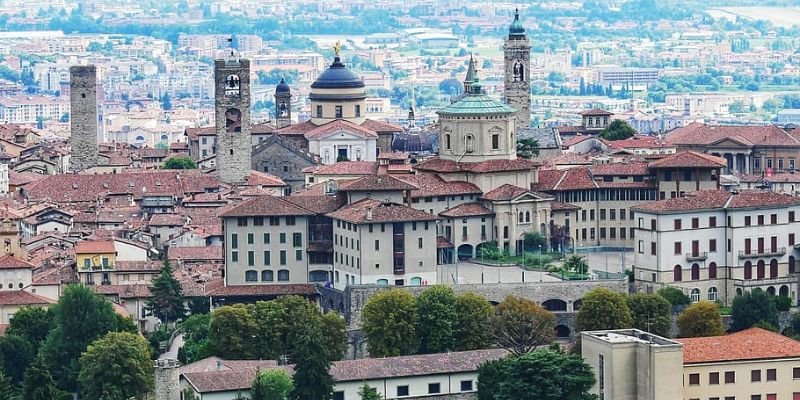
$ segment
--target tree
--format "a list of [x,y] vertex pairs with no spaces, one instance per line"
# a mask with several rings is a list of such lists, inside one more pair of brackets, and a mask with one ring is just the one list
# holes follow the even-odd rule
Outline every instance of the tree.
[[456,297],[452,288],[440,284],[426,289],[420,294],[416,301],[418,318],[415,330],[419,341],[419,352],[423,354],[432,353],[439,353],[451,351],[455,348],[454,325],[457,319],[456,308]]
[[364,307],[362,314],[362,326],[366,339],[370,357],[386,357],[413,354],[417,348],[417,344],[415,328],[417,319],[416,302],[413,296],[405,290],[399,289],[391,289],[377,293],[368,300]]
[[24,338],[16,335],[4,335],[0,340],[0,360],[2,363],[2,371],[14,384],[18,384],[22,382],[25,371],[34,359],[35,354],[33,350],[33,346]]
[[631,311],[634,322],[633,326],[638,329],[645,331],[664,337],[670,337],[671,325],[671,304],[665,299],[657,294],[636,293],[628,297],[628,305]]
[[265,371],[259,371],[252,384],[251,395],[251,400],[289,400],[289,395],[293,389],[293,383],[292,379],[286,372],[281,369],[272,369]]
[[179,350],[178,359],[183,364],[187,364],[213,355],[213,350],[211,347],[209,337],[209,330],[211,314],[199,314],[193,315],[182,321],[181,326],[183,334],[184,345]]
[[0,371],[0,400],[13,400],[17,398],[15,388],[12,384],[9,378],[8,378]]
[[248,359],[253,358],[257,328],[256,322],[252,315],[244,305],[240,304],[236,304],[231,306],[224,306],[217,309],[212,313],[209,328],[209,339],[215,355],[225,359]]
[[320,333],[309,324],[298,339],[297,350],[293,357],[294,363],[294,387],[291,398],[298,400],[328,400],[332,398],[334,383],[329,371],[330,361],[325,357],[326,351]]
[[678,316],[677,321],[679,332],[679,336],[684,338],[691,337],[718,336],[724,334],[724,329],[721,316],[717,304],[709,301],[700,301],[689,306]]
[[632,327],[634,322],[625,296],[621,294],[605,288],[597,288],[588,292],[584,295],[580,309],[576,317],[576,323],[575,327],[578,332],[585,331],[619,329],[623,329]]
[[39,307],[23,307],[14,314],[14,318],[10,322],[6,335],[16,335],[25,339],[33,345],[35,353],[40,345],[46,338],[54,324],[52,311]]
[[184,299],[181,284],[174,276],[169,261],[165,261],[160,271],[160,275],[153,280],[151,290],[151,299],[147,305],[153,312],[153,314],[163,322],[168,324],[171,321],[176,321],[185,315]]
[[162,106],[162,110],[167,111],[171,110],[172,108],[171,99],[168,93],[164,93],[161,97],[160,101],[161,101]]
[[80,285],[69,285],[64,290],[64,294],[52,308],[54,323],[54,327],[48,335],[40,350],[45,364],[60,388],[69,391],[75,391],[79,368],[78,361],[81,353],[85,351],[89,343],[111,331],[117,331],[124,328],[109,302],[95,293],[90,288]]
[[667,300],[673,307],[676,306],[689,305],[691,301],[688,296],[679,289],[672,287],[666,287],[659,289],[656,293]]
[[454,327],[454,335],[456,342],[456,350],[461,351],[474,350],[488,348],[492,340],[490,319],[492,315],[493,309],[490,303],[482,296],[472,293],[466,293],[456,298],[455,308],[457,317],[456,323]]
[[365,383],[359,388],[359,394],[360,400],[381,400],[382,398],[378,392],[376,388],[372,387]]
[[328,359],[332,361],[337,361],[343,358],[345,352],[347,347],[347,341],[346,322],[342,316],[335,312],[330,311],[320,316],[321,325],[320,329],[322,333]]
[[125,400],[149,391],[153,386],[153,368],[147,341],[140,335],[127,332],[112,332],[95,341],[90,345],[80,359],[80,370],[78,378],[83,396],[88,399],[114,399]]
[[578,274],[587,274],[589,267],[588,263],[585,258],[585,257],[577,255],[572,255],[563,263],[563,268],[568,271],[573,271]]
[[54,380],[49,371],[45,366],[41,357],[37,357],[25,373],[22,394],[22,398],[26,400],[44,400],[63,399],[66,397],[73,398],[59,390]]
[[478,398],[482,400],[486,399],[501,400],[560,400],[564,399],[579,400],[596,400],[596,396],[589,393],[595,382],[595,377],[591,367],[584,362],[581,356],[575,355],[568,355],[561,352],[550,350],[539,350],[516,357],[508,357],[484,364],[479,368],[478,379]]
[[196,169],[197,167],[193,160],[191,158],[183,156],[179,156],[175,157],[171,157],[163,164],[163,169]]
[[555,319],[554,315],[537,304],[529,300],[511,295],[505,298],[497,307],[491,321],[494,340],[497,345],[506,349],[517,356],[534,350],[539,346],[552,343],[555,333]]
[[600,134],[603,139],[614,141],[627,139],[635,135],[635,131],[626,121],[617,119],[612,121]]
[[439,83],[439,89],[443,94],[448,95],[455,95],[461,92],[463,87],[461,82],[457,79],[453,78],[449,78],[444,80]]
[[774,326],[779,326],[777,311],[775,304],[767,293],[759,289],[754,290],[735,297],[732,302],[732,317],[730,329],[734,332],[747,329],[761,322],[765,322]]
[[531,138],[525,138],[517,140],[516,149],[517,153],[520,157],[528,159],[535,157],[539,155],[539,148],[540,146],[538,140]]
[[547,250],[547,239],[541,234],[537,232],[526,232],[523,239],[523,243],[526,249],[533,250],[535,249],[545,251]]

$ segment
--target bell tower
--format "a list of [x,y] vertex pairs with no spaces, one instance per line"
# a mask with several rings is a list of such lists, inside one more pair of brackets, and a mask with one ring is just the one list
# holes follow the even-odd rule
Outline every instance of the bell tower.
[[251,169],[251,151],[250,86],[250,67],[249,60],[240,59],[233,54],[227,59],[215,61],[215,121],[217,137],[216,166],[221,181],[228,184],[242,184],[246,182]]
[[289,86],[283,77],[280,82],[276,87],[275,93],[276,121],[276,127],[279,129],[291,125],[291,91]]
[[530,126],[530,57],[531,45],[519,18],[519,10],[517,9],[514,16],[514,20],[509,28],[509,34],[503,45],[505,70],[504,99],[505,103],[517,110],[516,117],[517,127],[526,128]]

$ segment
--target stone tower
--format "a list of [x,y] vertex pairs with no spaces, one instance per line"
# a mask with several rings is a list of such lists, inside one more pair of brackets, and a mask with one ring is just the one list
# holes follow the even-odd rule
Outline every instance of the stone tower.
[[291,91],[289,86],[283,77],[280,82],[276,87],[275,94],[276,116],[276,127],[280,129],[291,124]]
[[85,170],[98,164],[98,125],[96,68],[94,65],[70,67],[70,112],[71,132],[70,141],[71,147],[70,170],[75,171]]
[[530,53],[531,47],[530,42],[519,19],[519,11],[515,10],[514,20],[510,26],[508,37],[503,45],[505,70],[504,101],[513,108],[517,110],[516,117],[517,127],[526,128],[530,126]]
[[249,60],[240,59],[232,54],[228,59],[215,61],[215,117],[217,138],[216,167],[221,181],[228,184],[244,184],[247,180],[251,167],[251,151],[250,88],[250,69]]
[[179,400],[181,396],[179,384],[179,364],[177,360],[171,359],[160,359],[154,361],[154,369],[155,377],[154,381],[155,395],[155,400]]

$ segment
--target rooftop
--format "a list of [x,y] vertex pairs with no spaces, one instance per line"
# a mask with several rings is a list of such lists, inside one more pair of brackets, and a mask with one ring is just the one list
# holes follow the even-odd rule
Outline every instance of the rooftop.
[[800,198],[786,194],[757,190],[743,190],[738,193],[732,193],[721,190],[703,190],[687,193],[685,197],[674,198],[650,202],[633,207],[634,210],[656,213],[676,213],[703,210],[730,209],[761,208],[769,208],[800,205]]
[[684,345],[684,364],[706,363],[730,361],[759,360],[790,358],[800,358],[800,342],[779,334],[755,327],[727,335],[695,338],[675,339]]
[[409,222],[418,221],[436,221],[438,217],[429,213],[406,206],[394,203],[384,202],[368,198],[365,198],[342,208],[327,215],[333,218],[357,224],[374,223]]
[[219,216],[223,218],[238,217],[261,216],[294,216],[313,215],[312,212],[280,197],[267,195],[256,197],[243,201],[236,205],[229,207],[224,211],[220,212]]
[[116,253],[115,245],[114,241],[81,241],[76,244],[75,249],[75,254],[86,254],[109,253]]

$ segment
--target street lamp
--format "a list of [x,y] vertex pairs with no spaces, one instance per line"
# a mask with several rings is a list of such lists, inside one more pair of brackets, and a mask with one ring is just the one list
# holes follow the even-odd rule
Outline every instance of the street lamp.
[[543,280],[543,268],[544,270],[542,263],[542,245],[540,244],[538,245],[539,249],[539,263],[538,261],[540,272],[540,282],[544,281]]

